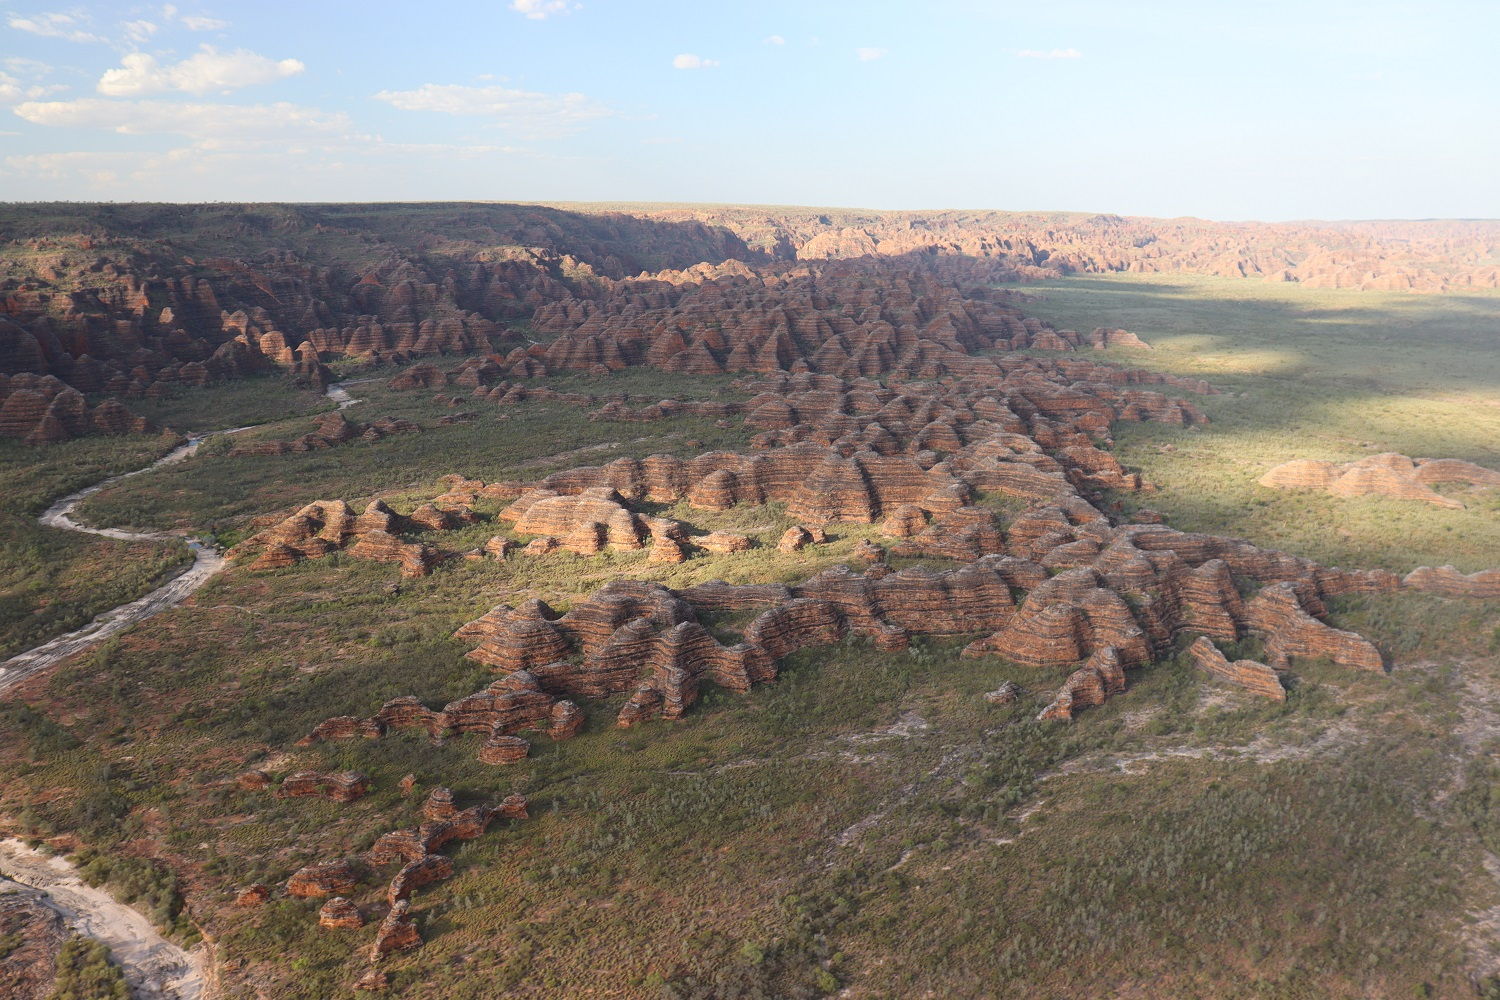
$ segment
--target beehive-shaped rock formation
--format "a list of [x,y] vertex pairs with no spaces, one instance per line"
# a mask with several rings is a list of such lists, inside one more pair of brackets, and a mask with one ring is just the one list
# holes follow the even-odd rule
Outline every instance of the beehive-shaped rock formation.
[[1208,637],[1201,636],[1188,648],[1188,655],[1197,668],[1257,695],[1277,701],[1284,701],[1286,696],[1285,690],[1276,672],[1264,663],[1242,659],[1231,662]]
[[1297,460],[1280,465],[1266,473],[1259,481],[1261,485],[1281,489],[1313,489],[1344,497],[1375,495],[1423,502],[1452,509],[1463,509],[1463,504],[1432,489],[1433,483],[1456,482],[1486,486],[1500,486],[1500,473],[1468,462],[1451,459],[1412,459],[1396,453],[1385,453],[1342,464],[1313,460]]

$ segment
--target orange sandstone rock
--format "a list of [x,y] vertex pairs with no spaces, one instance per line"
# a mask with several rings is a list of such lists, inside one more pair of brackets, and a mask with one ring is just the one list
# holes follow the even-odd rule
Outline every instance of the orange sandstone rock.
[[1257,695],[1284,702],[1286,696],[1285,690],[1276,672],[1264,664],[1248,660],[1229,661],[1213,642],[1207,636],[1201,636],[1188,648],[1188,654],[1197,668]]

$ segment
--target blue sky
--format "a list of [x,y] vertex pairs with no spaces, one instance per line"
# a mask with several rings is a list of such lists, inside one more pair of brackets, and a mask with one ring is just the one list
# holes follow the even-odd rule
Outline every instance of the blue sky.
[[1500,217],[1499,3],[1493,0],[1158,2],[923,0],[916,2],[561,0],[403,3],[182,0],[174,5],[117,3],[0,7],[0,200],[542,200],[695,201],[906,208],[1060,209],[1228,219]]

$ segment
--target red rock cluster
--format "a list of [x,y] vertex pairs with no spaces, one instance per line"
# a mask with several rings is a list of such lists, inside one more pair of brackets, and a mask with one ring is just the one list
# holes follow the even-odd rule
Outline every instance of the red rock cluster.
[[343,772],[331,774],[323,774],[312,772],[298,772],[284,779],[278,791],[279,797],[290,798],[316,796],[342,803],[354,802],[368,793],[369,777],[359,772]]
[[1018,278],[1047,280],[1074,273],[1191,273],[1279,282],[1299,282],[1311,287],[1388,291],[1433,292],[1500,287],[1500,226],[1491,221],[1460,220],[1264,223],[1045,213],[935,211],[921,212],[789,209],[771,213],[758,209],[690,207],[639,209],[643,217],[721,226],[742,238],[751,249],[784,259],[858,258],[875,255],[936,257],[952,272],[968,276],[982,270]]
[[[549,371],[610,369],[641,363],[686,373],[782,370],[906,378],[966,371],[959,358],[979,347],[1056,349],[1145,346],[1126,330],[1058,331],[1018,315],[995,283],[1054,278],[1076,272],[1194,272],[1343,288],[1424,291],[1500,286],[1500,231],[1486,222],[1264,224],[1001,213],[876,213],[653,208],[624,213],[579,213],[528,205],[401,208],[399,221],[367,208],[330,226],[326,206],[176,208],[159,218],[139,209],[99,209],[80,234],[75,210],[26,209],[30,236],[12,239],[0,257],[0,374],[53,375],[79,392],[140,397],[276,369],[321,386],[335,357],[389,363],[431,354],[509,351],[461,372],[457,383],[481,388],[500,373],[524,379]],[[206,223],[225,256],[204,259],[186,254],[176,241],[185,230]],[[503,324],[528,318],[557,342],[529,347]],[[265,232],[304,237],[301,250],[264,250]],[[368,244],[367,265],[349,266],[348,242]],[[627,278],[648,260],[665,262],[669,269]]]
[[[356,860],[347,858],[305,866],[293,874],[286,884],[287,895],[300,898],[327,898],[319,912],[319,926],[330,929],[359,929],[366,923],[366,912],[349,898],[373,871],[395,869],[383,898],[388,907],[368,951],[372,966],[392,952],[419,948],[424,941],[410,914],[411,899],[416,890],[453,876],[453,861],[438,852],[451,843],[480,837],[496,818],[516,820],[528,818],[526,798],[519,795],[508,795],[498,807],[482,804],[459,810],[450,789],[433,788],[422,807],[423,822],[419,826],[387,832]],[[241,893],[236,905],[258,905],[270,899],[270,888],[258,884]],[[354,986],[360,989],[380,989],[386,983],[377,969],[371,968]]]
[[314,423],[314,430],[294,440],[277,440],[236,446],[229,453],[231,457],[247,455],[274,455],[325,449],[358,440],[375,441],[391,435],[420,432],[420,426],[404,418],[384,417],[365,423],[351,421],[341,412],[335,411],[318,418]]
[[[482,690],[450,702],[440,710],[429,709],[411,696],[392,699],[367,719],[341,715],[322,722],[302,742],[303,746],[325,741],[361,738],[378,739],[393,729],[417,729],[435,740],[473,733],[484,738],[478,757],[487,763],[504,764],[525,758],[530,745],[514,734],[529,730],[544,730],[554,739],[564,739],[576,734],[583,721],[577,706],[544,691],[536,676],[519,666]],[[519,658],[507,662],[524,663],[537,659],[546,644],[538,642]],[[485,617],[491,622],[509,622],[509,608],[500,607]],[[494,646],[489,656],[504,657],[501,647]]]
[[[175,257],[169,248],[157,246],[155,261],[108,260],[64,253],[54,256],[51,264],[0,284],[0,372],[51,373],[81,391],[133,396],[169,392],[174,385],[200,385],[262,371],[284,370],[320,386],[327,381],[326,359],[357,358],[378,363],[408,360],[421,355],[489,350],[506,339],[501,319],[526,314],[549,294],[561,294],[563,287],[535,263],[475,261],[461,274],[434,276],[417,262],[396,258],[354,274],[340,268],[309,265],[288,251],[273,252],[254,262],[219,258],[199,263]],[[139,267],[197,272],[169,277],[139,273]]]
[[[1183,533],[1159,524],[1116,525],[1083,491],[1140,486],[1107,452],[1109,426],[1117,419],[1202,420],[1194,406],[1138,386],[1176,381],[1083,361],[972,357],[963,351],[994,342],[945,336],[959,374],[889,386],[868,378],[782,370],[750,383],[744,419],[763,430],[755,454],[711,453],[688,459],[659,455],[561,471],[529,486],[451,480],[446,498],[459,503],[482,494],[515,498],[502,516],[534,539],[526,550],[642,548],[671,561],[683,557],[680,525],[635,513],[631,504],[684,502],[708,510],[776,501],[801,522],[784,544],[793,552],[829,522],[880,523],[896,540],[889,555],[948,558],[964,564],[943,574],[915,568],[892,572],[884,549],[866,540],[853,557],[871,567],[862,575],[839,567],[792,587],[708,585],[677,593],[651,584],[617,581],[560,616],[539,601],[495,609],[459,632],[479,643],[471,656],[505,675],[495,686],[436,711],[400,698],[369,719],[329,719],[315,738],[376,736],[391,724],[420,726],[435,736],[468,730],[482,735],[481,759],[500,764],[524,757],[529,746],[515,731],[546,726],[555,699],[629,694],[618,724],[682,715],[705,679],[737,692],[775,676],[777,662],[795,650],[861,633],[886,650],[903,648],[913,635],[981,633],[965,650],[1039,668],[1077,668],[1047,714],[1062,719],[1123,689],[1126,673],[1168,650],[1181,632],[1194,632],[1224,642],[1261,634],[1275,668],[1295,657],[1326,657],[1351,668],[1381,670],[1381,655],[1366,640],[1323,624],[1324,599],[1344,593],[1388,591],[1401,585],[1393,573],[1340,571],[1228,538]],[[739,643],[725,646],[708,632],[699,613],[757,611]],[[307,510],[308,517],[262,534],[288,546],[309,535],[330,538],[327,515]],[[999,493],[1027,504],[1006,525],[976,499]],[[693,540],[711,551],[732,552],[749,544],[744,537],[717,533]],[[859,300],[866,287],[857,274],[835,292]],[[910,315],[936,322],[928,305],[910,305]],[[473,724],[463,722],[474,705],[484,707]]]
[[[155,429],[148,421],[131,413],[117,401],[107,400],[91,407],[82,394],[51,375],[41,376],[23,373],[12,375],[0,374],[0,437],[18,438],[31,445],[49,444],[92,434],[121,435],[131,433],[148,433]],[[0,330],[0,339],[6,335]]]
[[1344,497],[1374,495],[1419,501],[1452,509],[1463,509],[1463,504],[1432,489],[1435,484],[1454,482],[1486,486],[1500,486],[1500,472],[1456,459],[1412,459],[1396,453],[1385,453],[1342,464],[1315,460],[1294,460],[1270,469],[1259,481],[1260,485],[1281,489],[1313,489]]
[[242,541],[227,553],[231,559],[242,560],[255,556],[249,567],[259,570],[282,568],[308,558],[318,558],[346,547],[351,558],[397,563],[405,577],[425,576],[445,555],[425,543],[403,541],[398,534],[431,530],[449,530],[476,521],[476,516],[465,506],[443,507],[427,504],[407,515],[397,515],[381,500],[370,501],[363,513],[357,515],[345,501],[317,501]]
[[[1228,643],[1252,634],[1262,636],[1274,666],[1285,668],[1292,657],[1322,657],[1352,669],[1383,670],[1382,656],[1366,639],[1324,624],[1324,599],[1346,593],[1391,591],[1400,585],[1393,573],[1340,571],[1231,539],[1186,533],[1160,525],[1115,525],[1075,495],[1059,503],[1037,503],[1004,531],[994,528],[995,550],[942,573],[916,567],[893,572],[873,545],[873,566],[862,575],[839,566],[792,587],[711,583],[678,592],[655,584],[617,580],[561,616],[535,599],[515,609],[501,605],[457,633],[479,644],[469,655],[505,676],[487,689],[435,711],[406,698],[389,703],[368,720],[341,718],[322,723],[311,739],[375,737],[393,725],[420,728],[435,738],[466,731],[486,736],[480,758],[500,763],[526,755],[518,729],[556,727],[559,698],[593,699],[629,692],[617,722],[629,726],[651,717],[678,718],[695,700],[703,680],[738,692],[775,677],[778,661],[798,649],[835,642],[850,632],[870,637],[881,649],[902,649],[914,635],[982,634],[964,649],[967,656],[997,655],[1032,668],[1053,668],[1082,663],[1046,715],[1062,719],[1123,689],[1126,672],[1166,652],[1180,633],[1194,632]],[[701,613],[758,612],[735,645],[721,644],[704,626]],[[1225,677],[1250,670],[1239,664],[1224,664]],[[1249,600],[1241,597],[1241,584],[1260,588]]]
[[520,377],[567,370],[608,371],[637,365],[686,374],[813,372],[852,378],[879,376],[908,379],[974,372],[977,362],[969,355],[984,349],[1017,350],[1027,348],[1068,351],[1088,341],[1075,333],[1066,337],[1009,304],[1005,294],[977,285],[960,290],[928,263],[863,259],[752,268],[736,261],[675,276],[662,274],[616,284],[604,294],[557,301],[538,309],[532,325],[556,338],[517,355],[507,374]]
[[1205,636],[1201,636],[1188,647],[1188,655],[1197,668],[1250,692],[1277,701],[1284,701],[1287,695],[1277,672],[1265,664],[1254,661],[1242,659],[1230,662],[1214,642]]
[[1451,566],[1437,567],[1420,567],[1412,571],[1402,579],[1402,587],[1434,593],[1447,597],[1489,599],[1500,599],[1500,569],[1489,569],[1465,575]]

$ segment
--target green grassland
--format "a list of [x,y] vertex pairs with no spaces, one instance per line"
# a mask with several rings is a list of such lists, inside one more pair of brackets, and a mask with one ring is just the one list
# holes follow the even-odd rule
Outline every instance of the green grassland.
[[[199,456],[149,476],[128,480],[89,499],[79,510],[89,522],[143,528],[231,532],[255,515],[294,510],[313,500],[339,497],[351,500],[394,491],[428,488],[438,476],[453,473],[484,480],[537,479],[558,469],[662,452],[687,456],[719,448],[744,448],[751,431],[738,424],[723,430],[706,418],[680,416],[650,423],[625,423],[589,420],[587,407],[550,401],[505,408],[469,397],[463,389],[398,391],[386,387],[387,372],[377,379],[347,387],[361,402],[345,411],[350,420],[368,422],[387,415],[411,420],[424,430],[371,442],[357,441],[325,450],[269,456],[228,456],[235,444],[300,437],[314,428],[306,417],[277,421],[231,437],[208,441]],[[560,391],[639,396],[639,405],[668,397],[738,399],[727,378],[701,379],[632,370],[610,378],[577,375],[534,380]],[[472,420],[442,426],[437,421],[455,413],[471,413]],[[456,396],[453,406],[436,402],[436,395]]]
[[300,386],[281,374],[264,374],[198,388],[182,388],[167,397],[129,400],[129,409],[161,427],[169,427],[182,434],[194,434],[279,421],[295,415],[313,414],[334,408],[334,404],[321,393]]
[[1389,450],[1423,458],[1460,458],[1500,470],[1500,294],[1431,296],[1304,289],[1300,286],[1226,279],[1121,275],[1080,277],[1027,289],[1026,310],[1065,329],[1124,326],[1152,345],[1152,351],[1117,349],[1102,353],[1112,362],[1207,379],[1222,395],[1194,398],[1213,422],[1189,433],[1155,424],[1116,425],[1116,454],[1125,465],[1143,470],[1159,491],[1126,498],[1127,506],[1150,506],[1167,514],[1175,527],[1234,535],[1337,565],[1408,570],[1416,566],[1452,564],[1467,572],[1500,564],[1500,491],[1457,487],[1444,489],[1467,506],[1461,512],[1385,498],[1344,499],[1310,492],[1275,490],[1257,485],[1258,477],[1279,463],[1298,458],[1346,461]]
[[191,561],[185,545],[127,542],[41,527],[34,518],[55,499],[109,475],[140,468],[168,450],[172,443],[151,435],[122,438],[86,438],[37,449],[14,441],[0,441],[0,660],[89,622],[95,615],[148,592]]
[[[1393,661],[1388,676],[1299,661],[1286,704],[1268,704],[1201,676],[1179,655],[1132,673],[1128,692],[1064,725],[1034,720],[1067,673],[957,655],[968,637],[918,642],[897,654],[855,640],[789,657],[778,681],[741,696],[709,687],[683,720],[614,728],[621,697],[585,703],[586,731],[560,744],[536,733],[529,759],[502,769],[478,763],[473,736],[437,745],[412,735],[296,748],[315,723],[411,693],[436,706],[490,681],[452,630],[495,605],[541,595],[561,610],[617,575],[688,585],[707,579],[794,581],[843,560],[871,527],[835,525],[831,544],[788,555],[773,548],[788,519],[776,505],[707,512],[671,507],[664,515],[753,535],[753,551],[652,566],[641,552],[449,561],[421,580],[339,554],[264,574],[232,567],[176,609],[63,666],[0,707],[0,825],[38,837],[72,831],[94,850],[87,867],[180,936],[216,938],[230,999],[347,997],[373,932],[318,929],[315,903],[283,899],[250,911],[228,906],[236,888],[367,847],[383,831],[414,823],[424,790],[445,783],[467,804],[524,792],[532,816],[451,849],[457,875],[413,897],[425,947],[388,960],[393,995],[441,998],[596,996],[666,998],[1203,996],[1271,1000],[1477,996],[1500,952],[1482,920],[1500,896],[1482,861],[1499,843],[1500,607],[1412,593],[1342,599],[1330,620],[1371,637]],[[1263,468],[1292,457],[1352,458],[1376,448],[1499,465],[1493,367],[1481,336],[1490,299],[1345,296],[1248,283],[1081,278],[1029,289],[1032,310],[1067,327],[1126,326],[1158,347],[1110,359],[1206,377],[1229,392],[1203,401],[1214,422],[1204,429],[1120,426],[1116,451],[1160,486],[1141,499],[1186,529],[1223,530],[1345,565],[1499,564],[1479,491],[1462,511],[1274,493],[1253,485]],[[423,424],[423,433],[302,454],[229,459],[226,446],[99,494],[83,511],[96,522],[214,530],[233,542],[256,514],[292,510],[315,498],[384,495],[400,510],[433,495],[438,474],[518,480],[615,457],[745,446],[747,430],[684,417],[638,425],[591,422],[582,408],[539,402],[506,409],[466,399],[453,408],[373,382],[354,386],[353,420],[396,414]],[[374,791],[350,806],[239,790],[229,779],[244,768],[366,771]],[[561,389],[727,399],[725,381],[633,373],[547,381]],[[446,549],[473,546],[510,526],[491,519],[440,539]],[[288,439],[310,429],[305,413],[244,435]],[[989,705],[979,696],[1010,679],[1027,692],[1014,706]],[[36,473],[37,495],[67,478],[56,470]],[[374,876],[356,898],[374,903],[385,881]],[[474,410],[473,423],[436,425],[454,410]],[[419,790],[404,798],[397,782],[410,772]],[[711,622],[728,639],[742,622]]]
[[[34,518],[57,498],[110,476],[140,468],[169,451],[177,439],[158,435],[91,437],[35,448],[13,440],[0,440],[0,660],[87,623],[98,614],[149,592],[192,562],[185,545],[170,543],[128,542],[43,527]],[[191,432],[283,419],[293,413],[310,413],[333,405],[320,394],[299,388],[280,376],[266,376],[200,389],[185,389],[170,397],[130,401],[132,409],[160,426]],[[80,515],[84,523],[118,526],[116,522]]]

